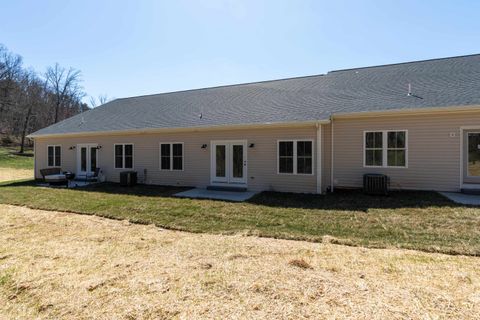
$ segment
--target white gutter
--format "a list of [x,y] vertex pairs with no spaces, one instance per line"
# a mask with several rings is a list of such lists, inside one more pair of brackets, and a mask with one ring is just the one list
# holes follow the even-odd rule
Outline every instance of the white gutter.
[[293,127],[311,126],[315,126],[318,124],[327,124],[331,121],[327,119],[325,120],[308,121],[298,122],[270,122],[254,124],[229,125],[211,126],[203,126],[179,128],[178,127],[164,128],[153,128],[141,129],[121,130],[99,131],[92,131],[72,133],[42,134],[31,134],[26,137],[31,138],[66,137],[85,136],[114,135],[137,134],[163,133],[166,132],[186,132],[211,131],[245,129],[257,129]]
[[331,114],[338,118],[352,118],[375,117],[382,116],[403,115],[416,114],[414,115],[423,114],[453,113],[462,112],[478,112],[480,109],[480,105],[475,105],[471,106],[457,106],[441,107],[418,109],[414,109],[410,108],[406,109],[395,109],[379,111],[372,111],[350,112],[342,112]]
[[480,109],[480,105],[472,106],[457,106],[417,109],[395,109],[383,111],[368,111],[362,112],[332,113],[329,120],[304,121],[296,122],[269,122],[254,124],[233,125],[203,126],[180,128],[176,127],[164,128],[138,129],[124,130],[99,131],[95,131],[71,133],[45,134],[30,134],[26,138],[42,138],[53,137],[76,136],[118,135],[131,134],[143,134],[161,132],[177,132],[200,131],[226,130],[241,129],[263,128],[267,127],[269,128],[314,125],[318,123],[327,124],[333,120],[333,114],[337,118],[352,118],[371,117],[407,114],[431,114],[446,113],[469,112],[478,112]]

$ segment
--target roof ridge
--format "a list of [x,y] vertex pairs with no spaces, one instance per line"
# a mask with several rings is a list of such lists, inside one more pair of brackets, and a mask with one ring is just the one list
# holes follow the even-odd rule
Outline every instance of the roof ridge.
[[279,79],[265,80],[249,82],[233,84],[221,85],[209,87],[196,88],[192,89],[180,90],[166,92],[151,94],[133,96],[118,98],[114,100],[119,100],[135,98],[153,96],[170,94],[186,92],[197,91],[211,89],[223,88],[255,84],[259,84],[264,83],[281,81],[298,79],[314,77],[322,77],[327,75],[325,74],[314,74],[316,75],[298,76],[283,78]]
[[383,67],[400,65],[416,63],[434,61],[462,58],[476,56],[480,56],[480,52],[476,54],[471,54],[455,56],[445,57],[439,58],[435,58],[420,60],[410,61],[395,63],[386,64],[370,66],[362,67],[350,68],[333,70],[328,72],[327,75],[331,73],[339,72],[356,70]]

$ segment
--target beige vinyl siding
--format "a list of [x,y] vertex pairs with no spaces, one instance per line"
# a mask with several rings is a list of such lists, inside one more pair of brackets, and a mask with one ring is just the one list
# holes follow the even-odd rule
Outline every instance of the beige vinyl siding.
[[[464,126],[480,126],[480,112],[459,112],[446,114],[401,115],[349,118],[334,118],[333,124],[324,124],[321,129],[322,145],[322,187],[324,191],[331,185],[332,131],[333,125],[334,155],[334,186],[339,187],[361,187],[363,173],[384,173],[391,177],[391,187],[398,189],[420,189],[446,191],[458,191],[461,187],[461,158],[460,153],[462,140],[460,128]],[[313,175],[293,175],[277,174],[277,140],[313,139],[314,158],[317,158],[316,143],[316,127],[311,125],[301,127],[223,130],[136,134],[91,136],[87,137],[53,138],[35,139],[35,152],[36,178],[40,177],[39,170],[47,167],[47,145],[62,145],[62,169],[76,172],[76,151],[68,148],[83,143],[97,143],[102,147],[98,153],[98,165],[103,171],[108,181],[118,181],[120,169],[114,169],[114,158],[113,147],[115,143],[134,143],[134,168],[139,174],[140,181],[150,184],[206,187],[210,184],[210,141],[215,140],[247,140],[247,146],[251,143],[255,143],[255,148],[247,148],[248,169],[247,174],[247,185],[250,190],[273,190],[277,191],[315,193],[317,169],[315,166]],[[408,130],[408,168],[369,168],[363,166],[364,146],[364,132],[363,131]],[[159,166],[159,142],[184,142],[184,171],[160,171]],[[201,144],[207,144],[207,149],[201,149]]]
[[[263,129],[185,132],[137,134],[100,136],[36,139],[36,178],[40,177],[39,170],[47,166],[47,145],[54,144],[62,146],[62,169],[77,172],[76,161],[77,149],[68,149],[78,144],[89,143],[97,144],[102,147],[98,152],[98,167],[102,169],[108,181],[118,182],[121,169],[114,169],[114,143],[134,143],[134,170],[138,172],[140,181],[150,184],[204,187],[210,185],[210,141],[215,140],[247,140],[247,145],[254,142],[255,148],[247,148],[247,182],[249,190],[270,190],[292,192],[316,193],[316,167],[313,175],[291,175],[277,174],[277,141],[283,139],[309,139],[314,141],[313,148],[316,153],[316,128],[312,126],[304,127],[273,129]],[[159,142],[184,142],[184,171],[164,171],[159,168]],[[200,149],[203,144],[209,145],[206,149]]]
[[323,169],[322,174],[322,188],[324,192],[327,188],[331,185],[331,124],[322,125],[322,165]]
[[[334,185],[341,187],[360,187],[362,183],[362,177],[364,173],[380,173],[387,174],[391,179],[391,187],[399,189],[421,189],[445,191],[457,191],[461,188],[460,183],[460,171],[461,161],[460,154],[461,146],[460,127],[480,125],[480,112],[461,113],[399,116],[389,116],[352,118],[346,119],[334,118]],[[364,131],[375,131],[377,130],[408,130],[408,168],[363,168],[363,143]],[[323,170],[329,170],[325,166]]]

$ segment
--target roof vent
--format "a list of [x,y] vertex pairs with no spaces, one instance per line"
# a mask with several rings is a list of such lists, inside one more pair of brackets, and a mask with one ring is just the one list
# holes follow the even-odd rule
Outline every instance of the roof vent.
[[413,95],[411,83],[408,83],[408,91],[407,96],[412,97],[419,99],[424,99],[421,96],[414,94]]

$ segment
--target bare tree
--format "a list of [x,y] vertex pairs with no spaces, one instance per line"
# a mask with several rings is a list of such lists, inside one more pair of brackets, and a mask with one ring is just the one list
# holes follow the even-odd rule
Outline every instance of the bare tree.
[[22,70],[22,60],[21,56],[12,53],[8,51],[6,47],[0,44],[0,92],[1,90],[0,99],[0,118],[3,118],[2,113],[4,113],[13,100],[10,93],[14,86],[16,80]]
[[59,122],[59,115],[62,108],[65,108],[65,105],[68,99],[74,98],[80,100],[84,95],[83,89],[80,84],[81,80],[81,72],[72,68],[67,70],[56,63],[54,67],[49,67],[45,75],[46,80],[49,87],[52,91],[55,97],[54,123]]
[[[100,94],[97,99],[91,95],[89,101],[92,108],[94,108],[96,107],[104,104],[111,100],[108,96],[107,94]],[[98,100],[98,104],[97,102]]]
[[3,80],[9,79],[13,80],[16,76],[20,74],[22,65],[22,58],[20,55],[14,54],[8,51],[6,47],[0,44],[0,81],[5,81]]
[[22,119],[21,141],[20,148],[20,153],[24,153],[25,142],[25,138],[29,130],[31,122],[32,117],[34,114],[34,110],[39,108],[43,104],[45,103],[44,94],[45,96],[45,83],[40,79],[37,76],[33,70],[28,70],[23,73],[21,77],[21,86],[22,94],[19,98],[19,110],[21,111]]
[[[0,43],[0,141],[20,142],[20,152],[24,151],[27,141],[26,136],[32,132],[89,109],[88,105],[81,101],[85,95],[81,86],[81,72],[71,68],[67,70],[57,64],[47,70],[43,78],[39,77],[37,71],[24,69],[22,65],[22,59],[19,55],[9,52],[7,48]],[[104,101],[103,95],[99,100]]]

